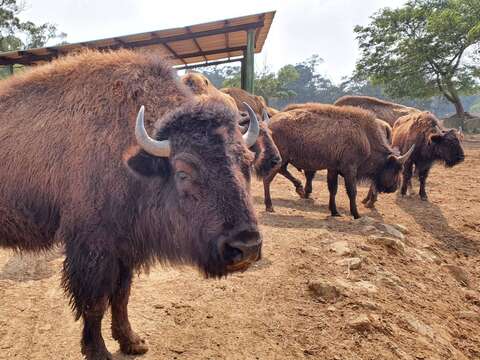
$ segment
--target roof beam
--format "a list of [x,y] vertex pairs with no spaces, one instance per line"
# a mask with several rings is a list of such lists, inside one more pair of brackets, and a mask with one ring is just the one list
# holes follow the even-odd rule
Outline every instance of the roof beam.
[[181,57],[166,43],[165,43],[161,45],[163,46],[176,58],[180,60],[186,65],[187,65],[186,61]]
[[202,67],[209,66],[213,66],[218,65],[235,62],[242,61],[243,57],[238,57],[240,58],[235,58],[231,59],[214,61],[190,65],[183,65],[178,67],[174,67],[175,70],[184,70]]
[[[225,44],[226,48],[229,48],[229,34],[227,31],[225,34]],[[225,20],[225,24],[224,27],[227,27],[229,23],[228,20]],[[227,53],[228,57],[229,60],[230,58],[230,53]]]
[[[193,35],[192,39],[196,46],[199,52],[203,51],[198,42],[195,36]],[[193,34],[189,26],[187,26],[186,29],[188,33]],[[204,55],[204,59],[206,63],[208,60]]]
[[221,53],[226,53],[240,51],[242,51],[247,48],[244,46],[239,46],[241,47],[236,47],[224,49],[218,49],[214,50],[197,52],[191,53],[178,54],[179,58],[184,59],[198,57],[204,57],[204,58],[209,55],[213,55]]

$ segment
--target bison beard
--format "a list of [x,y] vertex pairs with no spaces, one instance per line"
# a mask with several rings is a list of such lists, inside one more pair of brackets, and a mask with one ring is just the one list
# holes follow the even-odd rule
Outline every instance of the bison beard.
[[[127,308],[133,272],[150,267],[154,262],[195,265],[209,277],[223,276],[232,271],[243,270],[260,256],[261,241],[248,189],[249,169],[254,157],[246,147],[237,125],[239,116],[219,101],[196,101],[178,85],[169,65],[156,57],[125,51],[106,53],[87,51],[77,55],[61,59],[4,81],[0,93],[0,246],[36,251],[50,249],[56,241],[64,243],[66,256],[64,263],[62,282],[77,318],[83,317],[82,351],[87,359],[111,359],[101,334],[101,320],[109,305],[112,310],[112,335],[119,343],[122,351],[129,354],[142,354],[148,349],[144,341],[131,330]],[[134,134],[134,118],[144,103],[147,128],[156,135],[153,143],[168,140],[168,158],[152,155],[152,148],[138,146]],[[20,103],[19,98],[29,99]]]

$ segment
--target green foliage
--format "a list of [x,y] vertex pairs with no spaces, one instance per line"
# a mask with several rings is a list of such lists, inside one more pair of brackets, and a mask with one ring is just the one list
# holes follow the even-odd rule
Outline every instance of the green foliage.
[[[288,98],[296,95],[287,85],[298,78],[298,74],[294,66],[290,65],[283,66],[276,74],[267,67],[256,73],[254,82],[255,94],[263,96],[267,102],[270,100]],[[219,88],[226,87],[241,87],[241,82],[240,67],[225,66],[223,67],[217,67],[202,70],[202,73],[207,76],[214,85]]]
[[480,101],[479,99],[476,103],[471,106],[470,110],[472,113],[476,113],[480,114]]
[[356,75],[364,79],[370,79],[374,85],[381,85],[388,95],[398,98],[427,98],[440,94],[456,105],[457,112],[463,111],[458,94],[471,94],[479,90],[479,64],[473,61],[480,51],[480,0],[409,0],[404,7],[396,9],[385,8],[376,13],[367,27],[357,26],[355,30],[360,45],[361,57],[357,63]]
[[58,33],[56,26],[48,23],[37,25],[29,21],[25,22],[21,21],[18,16],[23,9],[22,4],[15,0],[0,0],[0,51],[10,51],[29,48],[40,47],[44,46],[50,39],[66,37],[65,33]]

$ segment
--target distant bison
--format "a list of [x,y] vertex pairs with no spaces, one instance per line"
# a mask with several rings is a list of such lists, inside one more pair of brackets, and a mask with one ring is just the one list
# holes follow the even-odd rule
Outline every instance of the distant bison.
[[422,200],[427,200],[427,196],[425,188],[426,180],[430,170],[434,162],[439,161],[444,162],[447,167],[452,167],[464,160],[464,151],[461,144],[462,134],[454,129],[444,129],[437,118],[430,112],[420,112],[400,118],[395,125],[393,129],[393,145],[397,147],[402,151],[414,145],[415,149],[411,157],[406,163],[404,168],[401,194],[406,195],[408,187],[411,187],[411,180],[414,164],[419,176],[420,185],[420,189],[419,193]]
[[[297,192],[301,198],[309,198],[313,190],[313,181],[316,171],[311,171],[305,170],[304,172],[306,180],[304,192],[300,187]],[[375,120],[381,132],[384,134],[389,145],[392,141],[392,127],[386,122],[380,119],[376,118]],[[374,183],[372,183],[369,190],[367,197],[361,201],[369,208],[373,208],[378,196]],[[307,103],[303,104],[290,104],[281,111],[288,111],[298,109],[304,109],[310,107],[314,107],[320,105],[317,103]],[[297,169],[300,171],[303,169]]]
[[233,109],[238,110],[235,100],[230,96],[222,92],[215,87],[206,76],[200,73],[196,72],[189,72],[184,75],[180,77],[180,81],[195,95],[199,96],[218,97],[225,101],[225,103],[233,108]]
[[156,262],[195,265],[208,277],[218,277],[246,268],[259,258],[262,244],[248,186],[250,163],[253,159],[238,129],[238,114],[218,101],[197,101],[180,87],[169,65],[157,57],[122,50],[108,53],[89,51],[63,58],[2,81],[0,91],[0,245],[18,250],[45,251],[60,241],[65,247],[62,284],[69,295],[76,319],[83,317],[82,352],[87,359],[111,359],[101,333],[101,322],[107,308],[111,305],[112,335],[119,343],[121,351],[128,354],[141,354],[147,351],[147,344],[131,329],[127,309],[133,273],[148,268]]
[[377,118],[386,121],[389,125],[393,126],[396,120],[401,117],[409,114],[419,112],[420,110],[391,102],[368,96],[343,96],[336,101],[333,105],[342,106],[350,106],[359,107],[374,112]]
[[255,173],[258,177],[264,177],[280,164],[280,154],[271,136],[271,132],[268,128],[268,115],[263,114],[263,106],[258,107],[259,102],[250,100],[255,96],[245,92],[248,95],[243,94],[241,99],[231,96],[227,93],[219,90],[202,74],[195,72],[191,72],[181,76],[180,81],[190,89],[196,96],[211,98],[211,97],[220,98],[233,108],[241,112],[242,116],[238,123],[246,130],[249,122],[248,109],[245,103],[249,105],[258,116],[264,119],[260,122],[259,135],[256,142],[251,148],[255,155],[254,165]]
[[324,169],[328,170],[327,178],[330,195],[329,208],[333,216],[338,216],[335,199],[338,185],[338,175],[342,175],[345,179],[345,183],[350,202],[350,212],[354,218],[359,218],[356,202],[356,185],[358,180],[369,179],[375,184],[377,190],[381,192],[393,192],[397,189],[403,164],[409,157],[413,149],[410,149],[404,156],[396,156],[393,150],[380,130],[373,114],[364,110],[352,107],[339,107],[331,105],[311,104],[288,111],[279,113],[272,118],[271,127],[274,140],[280,151],[282,158],[282,167],[264,179],[265,203],[267,211],[273,211],[270,195],[270,183],[278,172],[286,177],[294,184],[299,194],[303,192],[301,184],[287,169],[289,163],[308,172]]

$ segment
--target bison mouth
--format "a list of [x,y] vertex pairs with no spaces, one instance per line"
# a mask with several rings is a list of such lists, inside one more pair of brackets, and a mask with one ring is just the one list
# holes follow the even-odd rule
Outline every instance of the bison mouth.
[[455,159],[446,161],[445,163],[447,167],[452,167],[464,161],[465,158],[462,154]]
[[259,233],[256,228],[231,232],[221,236],[212,244],[209,261],[206,265],[205,271],[207,276],[220,277],[229,273],[245,271],[251,264],[260,259],[261,253],[262,241]]

